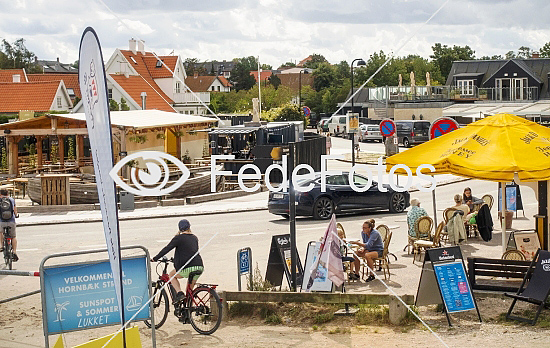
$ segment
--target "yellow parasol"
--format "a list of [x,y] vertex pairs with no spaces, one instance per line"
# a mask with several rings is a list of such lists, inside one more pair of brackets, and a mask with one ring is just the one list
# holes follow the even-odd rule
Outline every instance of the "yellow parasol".
[[[386,159],[387,171],[397,164],[407,165],[415,175],[417,167],[423,164],[432,164],[436,170],[430,174],[451,174],[478,179],[502,182],[509,182],[514,181],[515,174],[522,181],[545,181],[550,179],[550,129],[528,120],[511,114],[497,114],[485,118],[420,145],[401,153],[392,156]],[[502,196],[502,208],[506,211],[505,194],[503,191]],[[503,252],[505,249],[505,235],[504,230],[502,234]],[[406,173],[403,169],[396,169],[396,173],[401,174]],[[429,174],[430,170],[422,170],[422,173]],[[504,191],[505,185],[500,189]]]
[[[515,173],[523,181],[542,181],[550,179],[550,129],[520,117],[509,114],[497,114],[485,118],[401,153],[389,157],[386,161],[388,171],[396,164],[405,164],[415,173],[417,167],[423,164],[432,164],[437,170],[432,174],[452,174],[467,177],[493,181],[508,182],[513,181]],[[406,172],[398,168],[395,172],[401,174]]]

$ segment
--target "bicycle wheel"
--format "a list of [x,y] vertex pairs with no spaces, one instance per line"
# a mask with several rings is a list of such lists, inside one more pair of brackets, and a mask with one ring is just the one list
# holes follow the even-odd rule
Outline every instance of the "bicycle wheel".
[[205,287],[196,289],[193,293],[193,301],[188,308],[189,312],[190,322],[192,326],[198,333],[206,335],[212,334],[217,330],[221,323],[222,317],[222,304],[218,295],[214,289]]
[[11,270],[12,270],[12,261],[13,263],[12,248],[11,243],[8,243],[5,239],[4,241],[4,255],[5,263],[8,269]]
[[[169,310],[170,302],[169,304],[168,296],[165,290],[166,289],[162,289],[155,284],[153,284],[154,288],[153,297],[153,306],[154,310],[155,326],[156,329],[160,328],[165,322],[167,318]],[[149,319],[144,321],[147,327],[151,328],[151,323]]]

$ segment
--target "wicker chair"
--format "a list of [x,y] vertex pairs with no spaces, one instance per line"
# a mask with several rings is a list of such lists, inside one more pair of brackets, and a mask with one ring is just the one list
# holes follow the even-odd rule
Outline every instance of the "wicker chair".
[[[452,208],[446,208],[443,213],[443,216],[445,225],[446,225],[455,212],[456,210],[457,209],[450,207]],[[446,230],[445,229],[441,231],[441,241],[445,244],[449,243],[448,242],[448,234]]]
[[435,231],[434,236],[432,241],[424,240],[418,240],[414,242],[413,249],[413,264],[414,264],[416,257],[416,255],[420,255],[422,251],[431,248],[435,248],[440,247],[440,243],[441,233],[445,225],[445,222],[440,222]]
[[385,241],[387,237],[387,236],[390,232],[389,226],[382,224],[378,226],[377,225],[376,229],[379,233],[381,236],[383,241]]
[[389,245],[391,241],[392,236],[392,232],[390,231],[387,235],[384,241],[384,245],[383,256],[375,259],[374,261],[375,263],[375,267],[377,264],[379,269],[382,268],[384,274],[384,278],[386,279],[390,279],[389,260]]
[[526,259],[524,254],[520,251],[516,249],[512,249],[507,251],[502,255],[502,259],[505,260],[512,260],[525,261]]
[[[415,230],[415,237],[408,235],[408,243],[404,248],[407,249],[407,253],[410,254],[410,248],[414,246],[414,242],[417,240],[431,240],[432,236],[431,237],[431,233],[433,226],[433,221],[430,217],[426,216],[421,216],[415,223],[414,232]],[[423,238],[419,236],[425,235]]]
[[488,205],[489,210],[491,210],[492,206],[493,206],[494,200],[493,196],[489,194],[485,194],[487,195],[482,196],[482,200]]

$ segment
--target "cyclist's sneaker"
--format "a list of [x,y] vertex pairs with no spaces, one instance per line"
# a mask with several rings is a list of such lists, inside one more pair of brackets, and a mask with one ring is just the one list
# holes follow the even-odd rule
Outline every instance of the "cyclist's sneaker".
[[181,291],[177,293],[175,299],[174,303],[178,303],[184,300],[185,298],[185,294]]
[[12,262],[17,262],[19,259],[17,255],[17,254],[14,253],[13,256],[12,260],[14,261]]

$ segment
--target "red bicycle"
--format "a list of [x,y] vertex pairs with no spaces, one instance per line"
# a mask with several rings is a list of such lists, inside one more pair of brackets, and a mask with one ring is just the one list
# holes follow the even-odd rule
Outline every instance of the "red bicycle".
[[[198,273],[194,272],[190,273],[187,285],[185,296],[183,300],[176,301],[176,292],[169,280],[170,277],[167,271],[168,266],[173,260],[164,257],[158,261],[156,271],[160,278],[152,284],[153,288],[153,303],[155,319],[155,329],[160,328],[166,321],[170,307],[167,291],[162,287],[167,284],[174,308],[174,314],[183,324],[190,323],[195,330],[200,334],[209,335],[215,332],[221,324],[222,316],[222,303],[216,291],[217,285],[207,284],[199,284],[193,289],[191,288],[190,281]],[[145,319],[145,324],[151,328],[151,322]],[[161,273],[159,273],[159,265],[164,265]]]

